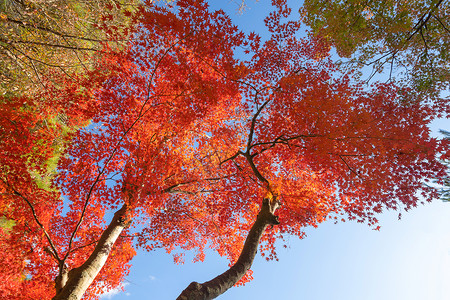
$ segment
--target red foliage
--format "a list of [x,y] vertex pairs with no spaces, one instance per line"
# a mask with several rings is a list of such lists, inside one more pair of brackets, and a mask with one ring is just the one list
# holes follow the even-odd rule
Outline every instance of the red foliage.
[[[444,149],[441,142],[430,138],[427,127],[435,112],[419,102],[405,104],[394,85],[376,84],[367,89],[347,76],[340,76],[328,57],[328,47],[320,41],[309,41],[296,37],[299,23],[283,20],[289,11],[283,1],[274,1],[277,9],[265,19],[272,37],[261,45],[259,34],[242,34],[223,12],[210,12],[204,1],[177,1],[177,9],[150,5],[136,16],[135,37],[128,48],[122,52],[105,54],[91,73],[69,78],[53,73],[48,89],[34,99],[3,99],[1,107],[1,215],[15,222],[15,226],[0,239],[0,250],[5,262],[0,267],[2,296],[12,300],[21,289],[20,299],[50,298],[54,294],[53,281],[58,272],[58,265],[50,253],[55,252],[71,268],[80,266],[90,255],[111,214],[126,202],[132,225],[115,244],[112,255],[85,297],[94,298],[104,288],[116,288],[128,271],[128,262],[134,254],[133,244],[149,249],[164,247],[169,251],[193,250],[198,253],[197,260],[203,260],[206,245],[233,261],[237,259],[248,231],[258,212],[261,199],[267,192],[277,192],[282,204],[278,212],[282,224],[266,232],[262,248],[268,257],[274,257],[274,242],[286,235],[303,236],[302,229],[340,215],[375,225],[375,215],[384,209],[413,208],[422,199],[429,201],[436,196],[435,191],[423,185],[423,181],[441,176],[445,169],[436,159],[436,154]],[[57,174],[48,190],[38,186],[35,174],[45,174],[46,161],[55,154],[55,145],[61,145],[59,127],[36,126],[57,114],[66,115],[72,127],[90,123],[66,137],[67,147],[58,164]],[[239,60],[236,54],[243,47],[250,60]],[[59,79],[64,85],[54,85]]]

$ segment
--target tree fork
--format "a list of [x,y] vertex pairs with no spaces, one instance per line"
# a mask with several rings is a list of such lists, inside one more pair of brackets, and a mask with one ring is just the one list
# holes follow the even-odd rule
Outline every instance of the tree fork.
[[124,229],[129,226],[130,221],[127,219],[128,207],[125,205],[115,213],[111,222],[101,236],[94,250],[84,264],[77,268],[70,270],[67,274],[65,269],[56,279],[56,296],[51,299],[53,300],[78,300],[82,298],[84,294],[104,265],[112,249],[114,244]]
[[279,224],[278,217],[274,215],[275,211],[279,207],[279,202],[275,197],[272,199],[264,198],[262,202],[262,206],[255,221],[248,234],[242,251],[236,263],[223,273],[211,280],[201,284],[197,282],[193,282],[178,296],[177,300],[205,300],[214,299],[225,292],[239,281],[246,273],[250,268],[255,257],[260,240],[267,226]]

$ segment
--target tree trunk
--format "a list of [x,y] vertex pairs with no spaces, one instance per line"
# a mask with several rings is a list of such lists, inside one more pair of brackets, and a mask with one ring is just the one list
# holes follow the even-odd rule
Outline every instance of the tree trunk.
[[70,270],[67,275],[67,279],[61,284],[57,293],[53,300],[78,300],[82,298],[84,294],[104,265],[111,251],[114,244],[124,229],[128,226],[129,222],[126,219],[127,208],[125,204],[121,209],[116,212],[111,222],[101,236],[93,252],[89,257],[84,264],[77,268]]
[[193,282],[178,296],[177,300],[204,300],[213,299],[222,294],[240,280],[250,268],[256,254],[260,239],[265,230],[268,225],[275,225],[279,224],[278,217],[273,215],[279,204],[279,203],[276,199],[272,200],[264,198],[261,209],[255,222],[248,233],[243,249],[236,263],[225,272],[211,280],[201,284],[197,282]]

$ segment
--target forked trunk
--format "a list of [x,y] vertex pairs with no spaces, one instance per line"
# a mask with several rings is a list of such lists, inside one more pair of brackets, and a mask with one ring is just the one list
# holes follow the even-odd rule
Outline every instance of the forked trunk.
[[240,280],[250,268],[256,255],[260,239],[268,225],[275,225],[279,224],[278,219],[274,214],[279,202],[270,200],[265,198],[260,211],[255,222],[248,233],[243,249],[236,263],[223,273],[211,280],[201,284],[197,282],[193,282],[178,296],[177,300],[202,300],[213,299],[222,294]]

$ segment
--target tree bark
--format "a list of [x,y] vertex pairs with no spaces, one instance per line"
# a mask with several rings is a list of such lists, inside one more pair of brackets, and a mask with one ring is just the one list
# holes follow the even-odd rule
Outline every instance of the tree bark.
[[268,225],[275,225],[279,224],[278,217],[273,214],[278,207],[279,203],[276,199],[272,200],[265,198],[263,201],[261,209],[255,222],[248,233],[243,249],[236,263],[223,273],[211,280],[201,284],[197,282],[193,282],[178,296],[177,300],[206,300],[213,299],[224,293],[243,277],[250,268],[256,255],[260,239],[265,230]]
[[125,228],[129,225],[129,221],[126,218],[127,208],[125,204],[121,209],[116,212],[111,222],[101,236],[93,252],[89,257],[84,264],[79,267],[69,271],[64,281],[59,280],[59,285],[57,279],[57,293],[53,300],[78,300],[82,298],[84,294],[104,265],[110,253],[115,242]]

